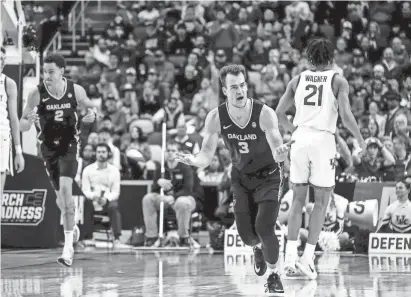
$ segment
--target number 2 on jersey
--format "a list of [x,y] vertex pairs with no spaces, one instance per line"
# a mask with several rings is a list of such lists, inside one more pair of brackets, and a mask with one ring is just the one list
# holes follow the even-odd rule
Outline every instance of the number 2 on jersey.
[[[323,89],[323,85],[318,86],[318,87],[315,85],[307,85],[305,89],[306,91],[310,91],[310,92],[304,99],[304,105],[315,106],[315,105],[320,106],[321,106],[322,102]],[[317,105],[315,101],[316,100],[309,101],[313,96],[317,95],[318,92],[318,96]]]
[[238,141],[239,148],[240,146],[239,152],[243,154],[249,153],[249,149],[248,144],[247,142],[240,141],[239,143]]
[[57,110],[56,109],[55,114],[54,120],[60,122],[64,121],[63,120],[63,114],[64,114],[63,110]]

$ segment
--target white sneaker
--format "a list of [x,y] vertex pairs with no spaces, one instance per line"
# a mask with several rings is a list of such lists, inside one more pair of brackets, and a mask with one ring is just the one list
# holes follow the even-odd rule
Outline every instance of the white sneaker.
[[74,251],[73,247],[66,247],[66,245],[63,249],[63,253],[62,254],[57,260],[57,262],[66,267],[70,267],[72,265],[74,256]]
[[289,277],[295,276],[297,273],[296,263],[296,259],[293,255],[287,254],[285,256],[284,267],[285,275]]
[[298,268],[306,275],[312,280],[315,280],[317,277],[317,273],[315,269],[314,261],[314,257],[312,260],[308,260],[306,257],[302,256],[296,263],[297,268]]
[[73,231],[73,243],[77,243],[79,241],[80,237],[80,231],[77,225],[75,225]]

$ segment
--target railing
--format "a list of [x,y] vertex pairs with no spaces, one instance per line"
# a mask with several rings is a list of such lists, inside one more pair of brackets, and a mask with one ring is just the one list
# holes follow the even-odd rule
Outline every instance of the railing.
[[[76,41],[77,25],[80,21],[81,31],[81,36],[85,36],[85,11],[90,1],[80,0],[75,3],[68,16],[68,30],[72,32],[72,50],[75,51],[76,49]],[[46,57],[49,51],[54,52],[61,49],[62,45],[62,41],[61,32],[57,31],[53,38],[43,52],[43,57]]]

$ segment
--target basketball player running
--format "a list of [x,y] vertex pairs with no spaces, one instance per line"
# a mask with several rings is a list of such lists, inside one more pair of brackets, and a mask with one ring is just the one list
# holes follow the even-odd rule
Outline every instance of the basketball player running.
[[23,157],[20,139],[19,123],[17,111],[17,86],[15,81],[3,74],[3,69],[5,64],[6,51],[2,46],[0,49],[0,188],[0,197],[2,197],[4,189],[7,172],[12,172],[13,166],[11,153],[10,132],[14,143],[16,155],[14,162],[14,166],[18,174],[19,173],[24,170],[25,162]]
[[86,94],[84,88],[63,77],[66,64],[65,59],[59,55],[51,55],[44,60],[44,81],[34,90],[30,94],[20,122],[21,131],[28,131],[33,123],[39,122],[40,130],[39,139],[41,143],[41,150],[45,163],[46,168],[57,195],[57,204],[62,214],[65,237],[65,242],[62,255],[56,260],[61,264],[68,267],[72,265],[74,253],[73,242],[79,239],[79,230],[75,223],[75,207],[72,195],[72,183],[77,171],[78,164],[77,159],[79,153],[78,122],[77,106],[80,104],[88,108],[88,114],[83,118],[83,122],[94,122],[96,115],[93,106]]
[[[220,71],[220,77],[223,93],[227,98],[227,102],[210,111],[206,118],[204,130],[205,132],[201,150],[197,155],[179,154],[178,159],[182,162],[194,166],[204,168],[210,164],[215,152],[220,133],[231,154],[233,164],[231,176],[234,199],[234,209],[237,228],[242,241],[247,245],[253,247],[255,262],[254,268],[257,275],[262,276],[270,267],[266,293],[283,294],[284,290],[276,266],[279,255],[279,242],[274,231],[280,204],[278,199],[281,195],[283,183],[283,162],[287,156],[290,144],[283,144],[282,138],[279,132],[276,113],[270,108],[259,101],[247,97],[247,87],[245,79],[245,68],[240,65],[224,66]],[[260,242],[262,249],[258,246]]]
[[[290,179],[293,185],[293,200],[288,221],[288,240],[286,249],[285,270],[288,275],[295,273],[295,265],[311,279],[315,279],[317,275],[314,265],[314,252],[319,235],[324,224],[325,215],[331,193],[335,185],[335,172],[334,161],[336,154],[335,136],[338,113],[338,108],[343,123],[358,140],[363,151],[365,151],[366,146],[351,110],[348,96],[349,92],[349,86],[347,80],[332,69],[334,54],[334,49],[330,41],[326,39],[313,39],[307,47],[307,56],[310,63],[314,66],[314,70],[308,70],[293,78],[288,85],[285,92],[280,101],[276,111],[281,125],[287,130],[293,132],[292,138],[295,142],[292,147],[290,153],[291,162],[290,167]],[[297,239],[302,220],[301,214],[305,201],[309,183],[314,189],[315,206],[310,217],[308,241],[303,256],[297,261]],[[296,108],[293,125],[288,119],[285,113],[294,104]]]

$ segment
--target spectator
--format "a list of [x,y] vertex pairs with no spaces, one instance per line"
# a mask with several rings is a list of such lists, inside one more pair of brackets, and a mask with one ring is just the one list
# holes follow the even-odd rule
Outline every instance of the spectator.
[[106,39],[102,38],[101,37],[98,41],[98,43],[93,47],[92,52],[94,59],[98,62],[106,66],[109,66],[110,55],[110,51],[108,50],[107,45]]
[[[176,214],[178,229],[178,234],[180,238],[180,246],[189,246],[189,230],[191,214],[196,208],[196,201],[193,195],[194,191],[193,187],[194,183],[193,171],[191,167],[185,164],[179,163],[176,159],[176,155],[179,151],[177,142],[171,141],[167,142],[167,150],[165,166],[165,174],[164,178],[160,178],[159,171],[154,179],[153,192],[145,195],[143,199],[143,211],[144,221],[146,228],[146,246],[152,246],[157,241],[158,235],[158,224],[157,213],[159,209],[160,201],[164,201],[164,207],[172,207]],[[160,188],[164,189],[164,196],[159,196]]]
[[158,76],[158,80],[164,85],[165,83],[165,87],[169,89],[174,85],[174,75],[175,69],[174,65],[170,62],[166,60],[165,52],[161,49],[157,49],[154,54],[155,58],[155,62],[154,67]]
[[204,182],[211,182],[216,183],[218,184],[222,182],[223,177],[224,173],[223,168],[221,165],[217,154],[215,154],[212,159],[211,163],[208,167],[204,169],[200,169],[198,175],[201,181]]
[[120,193],[120,172],[116,167],[108,163],[111,151],[109,145],[102,143],[97,145],[96,152],[96,162],[86,167],[83,172],[82,181],[82,190],[87,199],[92,200],[96,211],[103,210],[108,213],[113,231],[115,248],[121,246],[120,239],[122,227],[121,226],[121,215],[119,209],[118,200]]
[[200,90],[201,84],[201,76],[199,72],[191,65],[187,65],[183,70],[184,71],[176,76],[176,83],[179,91],[181,95],[180,99],[181,99],[184,105],[184,112],[187,113],[189,112],[191,106],[191,102],[195,94]]
[[[366,140],[367,146],[367,150],[363,158],[356,154],[353,157],[353,163],[355,167],[355,172],[359,179],[364,182],[371,181],[380,181],[383,179],[384,171],[387,168],[395,164],[395,160],[393,155],[384,147],[380,140],[376,138],[371,137]],[[378,155],[380,151],[382,155],[382,160],[379,160]]]
[[401,99],[399,93],[389,92],[385,95],[385,99],[387,103],[388,109],[387,119],[385,129],[385,135],[391,135],[391,134],[394,130],[394,126],[396,117],[400,114],[404,114],[406,118],[406,124],[410,122],[411,117],[410,111],[404,108],[399,106],[400,100]]
[[175,26],[175,33],[176,35],[172,37],[169,41],[169,46],[168,44],[169,52],[170,54],[177,55],[186,56],[190,53],[194,46],[192,42],[190,37],[187,34],[187,29],[185,23],[181,22]]
[[198,111],[192,119],[191,119],[187,122],[187,126],[193,133],[197,133],[199,135],[203,137],[204,135],[205,120],[208,113],[208,111],[206,108],[202,107],[200,107]]
[[120,158],[120,153],[119,149],[115,146],[114,147],[112,138],[113,132],[113,130],[108,128],[101,128],[99,131],[98,136],[100,144],[101,143],[107,144],[109,146],[110,150],[110,156],[108,160],[110,164],[114,165],[116,168],[121,169]]
[[81,187],[82,174],[85,167],[96,161],[95,160],[96,155],[95,148],[90,144],[86,144],[83,149],[81,155],[81,156],[78,161],[78,167],[76,175],[75,180],[80,187]]
[[219,106],[219,101],[218,93],[219,82],[217,76],[213,76],[211,81],[207,78],[203,78],[201,82],[201,87],[198,93],[195,94],[192,100],[190,109],[190,113],[195,115],[199,112],[200,108],[204,108],[207,112]]
[[164,120],[166,121],[167,127],[169,129],[175,129],[178,125],[180,123],[185,123],[185,119],[182,107],[182,104],[180,100],[174,95],[165,103],[165,107],[160,109],[153,117],[152,120],[154,123],[159,124]]
[[402,67],[409,63],[409,55],[401,39],[397,37],[396,37],[392,39],[392,44],[391,44],[393,51],[393,60],[395,61],[397,65]]
[[187,134],[187,127],[185,123],[184,122],[181,122],[177,123],[177,133],[174,139],[179,145],[179,150],[183,152],[183,153],[196,154],[200,151],[200,145],[197,140],[195,140],[192,136]]
[[127,121],[126,116],[123,111],[119,110],[118,111],[117,103],[113,97],[108,97],[105,103],[106,109],[106,117],[110,119],[114,127],[114,133],[120,135],[121,135],[126,132],[127,126]]
[[84,62],[85,62],[84,66],[80,66],[79,69],[79,75],[82,79],[81,85],[85,86],[86,90],[88,85],[92,84],[96,84],[99,82],[102,70],[102,68],[100,64],[98,64],[93,56],[92,52],[87,52],[84,57]]
[[401,136],[395,136],[393,139],[394,152],[395,152],[394,156],[396,160],[395,167],[395,181],[399,181],[404,180],[406,172],[406,167],[410,160],[410,155],[408,151],[407,153],[407,147],[409,144],[409,137],[407,140],[405,137]]
[[97,84],[96,86],[98,91],[102,96],[103,100],[105,100],[110,96],[112,96],[116,101],[120,99],[119,92],[114,82],[108,82],[106,74],[103,73],[100,78],[100,80]]

